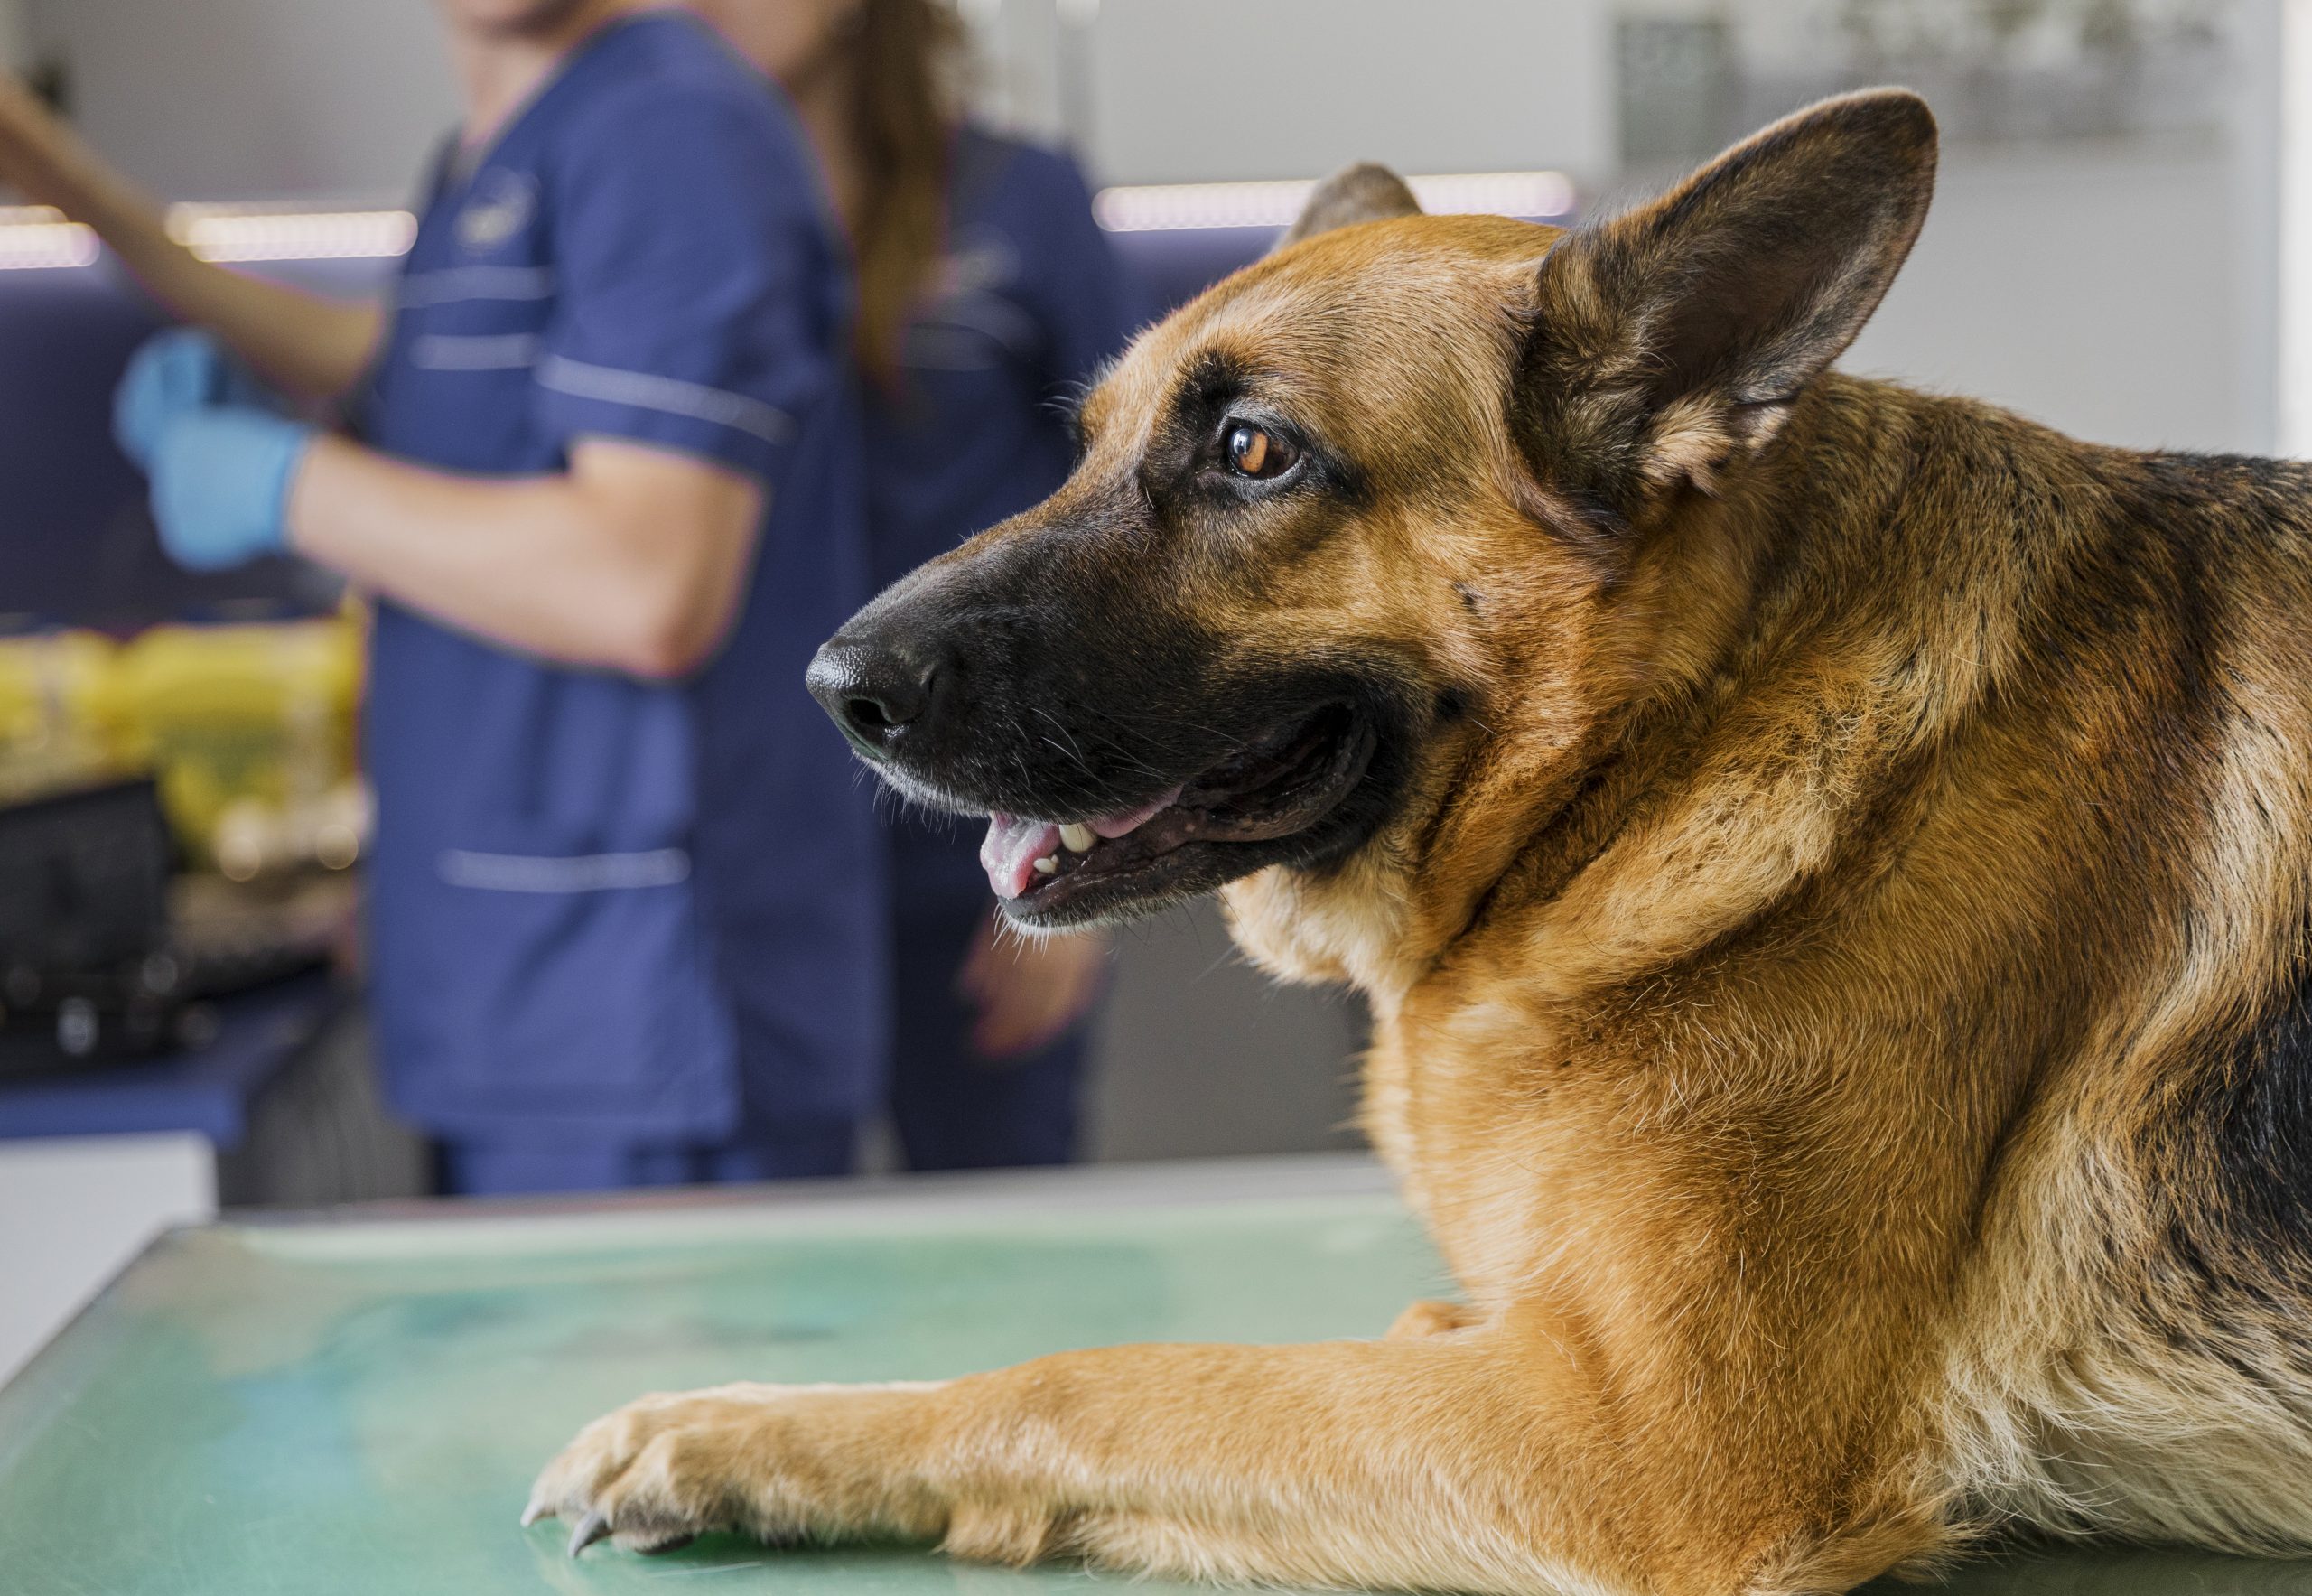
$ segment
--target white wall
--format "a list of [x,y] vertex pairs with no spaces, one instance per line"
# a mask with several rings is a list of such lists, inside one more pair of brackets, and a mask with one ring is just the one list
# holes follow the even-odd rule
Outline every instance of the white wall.
[[[1612,166],[1609,8],[1590,0],[965,0],[964,11],[984,42],[983,99],[1002,120],[1050,136],[1070,130],[1072,108],[1087,114],[1086,154],[1106,182],[1138,182],[1310,174],[1365,155],[1429,172],[1562,166],[1591,177]],[[294,193],[400,194],[456,111],[434,10],[426,0],[0,0],[0,48],[5,48],[7,6],[22,8],[41,50],[61,54],[72,69],[80,121],[98,144],[134,174],[174,198]],[[1081,83],[1061,83],[1064,63],[1082,63]]]
[[166,198],[256,198],[299,195],[401,201],[411,193],[434,143],[455,124],[456,106],[434,7],[424,0],[21,0],[38,50],[61,58],[70,73],[77,120],[100,150]]
[[198,1135],[184,1134],[0,1142],[0,1382],[5,1382],[154,1236],[171,1226],[204,1222],[217,1213],[215,1159],[209,1143]]
[[2270,449],[2271,414],[2251,405],[2242,377],[2258,340],[2247,325],[2236,205],[2224,156],[1993,155],[1958,149],[1946,157],[1930,217],[1909,262],[1842,366],[1992,400],[2082,436],[2130,446],[2227,450]]
[[2312,455],[2312,0],[2285,0],[2282,14],[2282,47],[2277,53],[2283,111],[2279,118],[2281,146],[2278,170],[2279,257],[2280,447],[2291,455]]
[[1357,159],[1378,159],[1413,173],[1559,168],[1593,178],[1612,168],[1614,134],[1610,7],[1593,0],[1104,0],[1094,28],[1091,157],[1105,181],[1129,182],[1313,176]]
[[21,0],[0,0],[0,70],[23,71],[33,64],[28,24]]

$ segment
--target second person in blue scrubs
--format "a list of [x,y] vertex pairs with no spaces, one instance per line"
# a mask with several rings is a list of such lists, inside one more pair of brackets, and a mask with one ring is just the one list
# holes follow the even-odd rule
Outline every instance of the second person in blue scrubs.
[[[867,525],[878,586],[1049,495],[1071,469],[1075,448],[1061,405],[1127,343],[1139,315],[1075,166],[1063,155],[977,127],[956,114],[964,40],[953,9],[935,0],[693,0],[695,5],[788,93],[816,149],[853,244],[861,292],[854,347],[867,378]],[[1088,1010],[1098,992],[1107,945],[1094,936],[1035,941],[998,938],[993,899],[976,859],[976,831],[951,821],[901,816],[891,818],[889,929],[895,1002],[890,1111],[909,1165],[920,1169],[1061,1162],[1077,1153]]]
[[[862,1119],[880,1104],[888,1013],[879,838],[847,752],[800,686],[810,650],[868,594],[856,415],[847,378],[845,266],[810,151],[783,103],[695,18],[612,0],[443,0],[469,115],[432,173],[419,229],[387,312],[329,303],[201,263],[167,236],[158,210],[8,85],[0,85],[0,173],[92,225],[163,300],[215,335],[172,334],[140,356],[121,395],[120,442],[149,471],[161,537],[182,563],[216,567],[286,547],[336,567],[378,596],[364,752],[379,796],[368,930],[373,1010],[394,1104],[440,1139],[451,1190],[520,1190],[844,1172]],[[279,388],[343,406],[352,434],[319,430],[240,371],[227,349]]]

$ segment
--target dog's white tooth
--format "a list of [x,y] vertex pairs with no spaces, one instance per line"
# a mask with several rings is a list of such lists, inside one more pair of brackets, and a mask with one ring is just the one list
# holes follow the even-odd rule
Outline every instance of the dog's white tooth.
[[1058,868],[1058,858],[1056,854],[1049,854],[1036,858],[1033,863],[1033,868],[1039,873],[1048,875],[1055,873]]
[[1058,827],[1062,842],[1070,852],[1082,853],[1090,850],[1097,839],[1095,834],[1088,826],[1078,823],[1067,823]]

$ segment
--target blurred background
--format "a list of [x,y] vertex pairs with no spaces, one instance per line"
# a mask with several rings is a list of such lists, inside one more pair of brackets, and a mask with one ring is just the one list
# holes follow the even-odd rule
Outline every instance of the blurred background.
[[[1989,398],[2084,437],[2141,447],[2298,453],[2312,446],[2312,3],[2250,0],[961,0],[981,120],[1073,154],[1097,190],[1094,212],[1150,309],[1173,304],[1263,249],[1313,176],[1367,157],[1428,179],[1431,204],[1567,219],[1646,191],[1781,112],[1842,88],[1899,81],[1928,95],[1946,137],[1939,193],[1915,256],[1845,367]],[[163,556],[144,506],[144,485],[105,429],[111,386],[161,313],[87,231],[34,206],[0,209],[0,1375],[154,1226],[239,1202],[310,1203],[425,1191],[428,1153],[370,1085],[351,935],[369,818],[356,733],[363,618],[326,575],[283,559],[191,577]],[[335,295],[378,293],[415,235],[413,180],[460,113],[434,9],[420,0],[0,0],[0,61],[56,105],[96,148],[171,206],[171,229],[203,257]],[[1123,932],[1094,1037],[1084,1154],[1103,1161],[1281,1153],[1355,1146],[1353,1076],[1364,1019],[1348,997],[1274,988],[1244,966],[1208,905]],[[888,1135],[871,1133],[868,1167],[889,1167]]]

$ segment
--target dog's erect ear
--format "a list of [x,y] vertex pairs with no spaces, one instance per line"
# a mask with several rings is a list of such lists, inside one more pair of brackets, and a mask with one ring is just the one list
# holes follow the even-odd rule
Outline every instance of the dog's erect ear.
[[1317,183],[1298,219],[1274,247],[1281,249],[1323,232],[1365,221],[1420,213],[1420,204],[1406,183],[1387,167],[1366,162],[1345,168]]
[[1905,90],[1871,90],[1824,102],[1785,119],[1723,154],[1655,202],[1565,236],[1544,259],[1511,409],[1519,443],[1543,484],[1603,524],[1627,523],[1659,490],[1683,481],[1710,490],[1720,470],[1771,437],[1803,387],[1848,346],[1883,296],[1921,228],[1931,195],[1936,158],[1936,126],[1923,99]]

